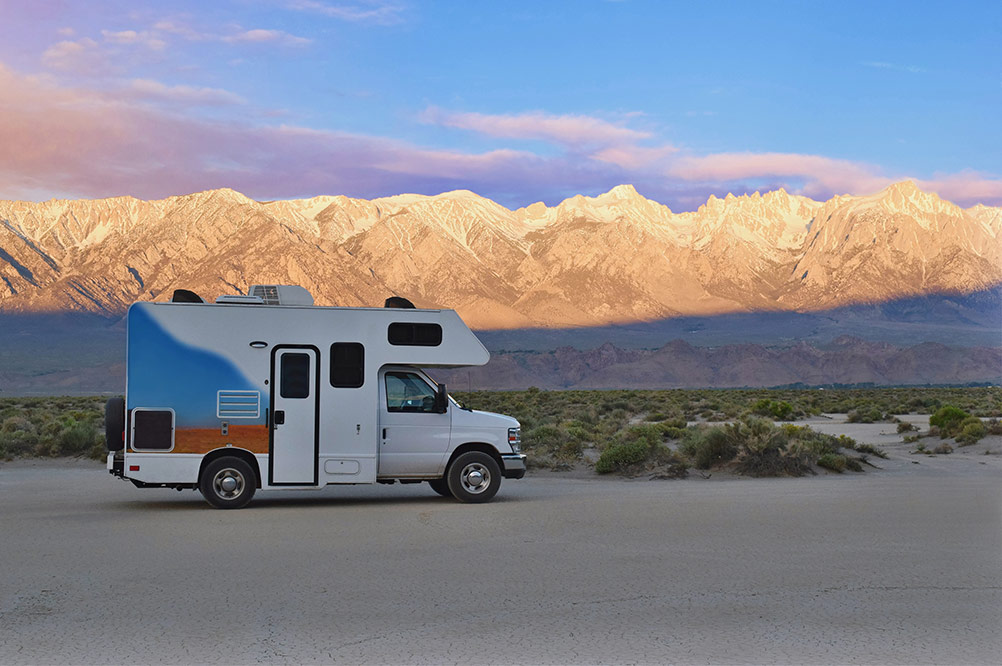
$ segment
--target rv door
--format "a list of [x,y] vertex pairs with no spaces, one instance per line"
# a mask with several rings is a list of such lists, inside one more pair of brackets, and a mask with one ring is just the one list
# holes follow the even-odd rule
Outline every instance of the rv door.
[[319,406],[319,352],[314,346],[277,346],[273,351],[271,375],[271,426],[269,480],[272,485],[317,485],[317,477]]

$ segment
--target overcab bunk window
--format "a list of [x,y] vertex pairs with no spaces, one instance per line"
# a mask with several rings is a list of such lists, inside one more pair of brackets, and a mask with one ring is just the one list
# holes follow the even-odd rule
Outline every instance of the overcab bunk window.
[[389,324],[388,333],[388,340],[391,345],[421,346],[439,346],[442,341],[442,327],[437,324],[415,323],[402,323],[398,322]]
[[330,354],[330,382],[333,387],[340,388],[360,388],[364,382],[364,346],[360,343],[335,343],[331,345]]

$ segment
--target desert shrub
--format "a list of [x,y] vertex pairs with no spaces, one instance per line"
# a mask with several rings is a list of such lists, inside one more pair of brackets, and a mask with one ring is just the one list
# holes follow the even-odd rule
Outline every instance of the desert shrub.
[[818,458],[817,463],[818,466],[828,469],[837,473],[841,473],[845,471],[847,467],[847,460],[846,456],[840,454],[826,453]]
[[685,418],[679,417],[668,418],[660,419],[659,425],[666,427],[680,429],[684,429],[687,427],[688,423]]
[[595,470],[599,475],[621,470],[628,466],[637,464],[646,460],[650,452],[650,447],[645,441],[639,440],[612,444],[603,451],[595,466]]
[[959,424],[960,431],[956,436],[957,443],[961,446],[968,446],[974,444],[981,439],[987,434],[987,429],[984,423],[976,417],[970,417]]
[[582,457],[583,453],[582,439],[576,437],[568,430],[556,425],[541,425],[523,433],[522,445],[530,465],[536,467],[560,468],[568,466]]
[[961,424],[971,415],[963,410],[951,405],[944,405],[935,412],[930,418],[930,425],[938,427],[943,437],[951,437],[960,432]]
[[643,472],[652,473],[659,478],[685,478],[688,466],[685,461],[664,445],[662,429],[658,426],[642,425],[632,427],[619,435],[615,441],[605,448],[595,466],[595,471],[600,474],[615,472],[627,474],[635,474]]
[[731,435],[732,426],[719,426],[710,428],[703,427],[687,430],[679,447],[679,451],[690,460],[696,468],[705,470],[717,465],[723,464],[731,461],[737,453],[737,447]]
[[920,438],[920,436],[916,434],[909,435],[905,435],[903,438],[903,442],[908,443],[912,443],[917,442]]
[[662,423],[662,431],[665,437],[669,439],[676,440],[683,438],[685,436],[686,430],[685,428],[681,428],[670,426],[664,427]]
[[909,423],[905,422],[899,422],[897,425],[897,433],[901,434],[915,430],[915,426]]
[[997,418],[991,418],[986,424],[986,430],[988,434],[993,435],[1002,435],[1002,422]]
[[939,444],[936,448],[932,450],[932,453],[937,454],[949,454],[953,452],[953,447],[949,444],[944,442],[944,443]]
[[872,406],[868,408],[864,407],[850,410],[847,414],[847,423],[872,423],[879,422],[885,419],[885,413],[878,407]]
[[770,417],[776,420],[784,421],[791,420],[794,411],[792,406],[788,402],[777,400],[772,400],[763,398],[754,403],[751,410],[755,415]]
[[855,445],[855,450],[861,453],[873,455],[886,460],[888,457],[887,453],[881,449],[871,444],[865,443]]

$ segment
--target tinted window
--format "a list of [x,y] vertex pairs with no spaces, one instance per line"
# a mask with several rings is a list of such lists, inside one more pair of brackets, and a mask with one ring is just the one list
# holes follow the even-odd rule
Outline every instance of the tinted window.
[[164,410],[137,410],[132,412],[133,430],[132,448],[146,450],[170,450],[173,445],[173,412]]
[[346,388],[357,388],[362,386],[364,382],[364,346],[359,343],[333,343],[331,347],[330,384],[335,387]]
[[387,372],[385,376],[387,404],[387,410],[391,412],[434,412],[436,390],[415,373],[399,372]]
[[391,345],[438,346],[442,341],[442,329],[440,325],[436,324],[412,323],[390,323],[388,330],[388,340]]
[[282,398],[308,398],[310,394],[310,355],[302,353],[286,353],[281,356],[280,385],[280,394]]

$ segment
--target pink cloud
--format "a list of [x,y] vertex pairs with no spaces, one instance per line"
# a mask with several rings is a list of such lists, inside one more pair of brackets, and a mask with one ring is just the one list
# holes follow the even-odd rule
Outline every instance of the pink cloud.
[[542,140],[564,145],[606,145],[637,141],[649,138],[650,134],[618,125],[592,116],[576,115],[553,115],[540,112],[534,112],[512,115],[449,112],[430,106],[420,117],[422,121],[432,124],[474,131],[491,136],[505,138]]
[[671,177],[685,180],[726,182],[747,179],[776,178],[794,178],[805,180],[805,191],[829,190],[833,192],[869,192],[878,190],[891,182],[889,178],[879,175],[874,168],[860,163],[814,155],[790,153],[718,153],[702,156],[686,156],[675,160],[667,172]]
[[[16,105],[0,105],[0,198],[31,196],[44,191],[72,197],[99,197],[128,194],[149,199],[225,186],[262,198],[297,196],[322,193],[346,193],[358,196],[375,196],[410,191],[433,192],[505,181],[520,189],[538,181],[546,189],[575,169],[546,163],[530,154],[504,150],[475,154],[423,148],[391,139],[287,126],[278,127],[208,121],[137,103],[134,89],[113,92],[61,87],[45,79],[20,75],[0,65],[0,87],[19,101]],[[178,94],[175,88],[146,83],[139,85],[154,93]]]
[[315,13],[332,18],[354,22],[365,22],[388,25],[401,22],[404,9],[399,3],[376,0],[361,0],[354,2],[322,2],[318,0],[292,0],[287,4],[290,9]]
[[944,174],[928,180],[916,179],[916,183],[924,190],[934,192],[943,198],[967,206],[977,203],[989,203],[1002,204],[1002,179],[992,178],[975,171],[964,171],[956,174]]
[[868,194],[878,191],[892,183],[908,179],[915,180],[924,190],[936,192],[943,198],[964,206],[976,203],[1002,203],[1002,180],[974,172],[944,175],[931,179],[921,179],[908,174],[887,175],[874,165],[814,155],[790,153],[720,153],[702,156],[685,156],[674,160],[666,172],[669,177],[683,180],[717,183],[724,187],[748,180],[770,179],[790,183],[787,188],[818,199],[825,199],[834,194]]
[[[599,125],[546,123],[529,130],[515,122],[503,132],[529,131],[564,141],[580,140],[580,127],[627,129],[603,135],[620,142],[594,146],[594,154],[576,152],[551,157],[506,148],[477,152],[437,149],[388,138],[292,126],[259,125],[248,121],[214,121],[192,115],[191,106],[243,102],[225,90],[174,85],[139,78],[113,90],[61,86],[51,77],[22,75],[0,63],[0,183],[0,198],[49,196],[100,197],[128,194],[149,199],[226,186],[260,199],[330,194],[372,197],[408,192],[432,194],[450,189],[471,189],[515,208],[540,199],[552,203],[577,193],[598,194],[619,183],[634,182],[642,193],[672,206],[697,207],[710,193],[747,192],[749,184],[786,187],[822,199],[834,193],[868,194],[909,175],[889,176],[873,165],[812,155],[785,153],[726,153],[700,156],[679,154],[673,147],[638,147],[632,130],[599,121]],[[1002,204],[1002,181],[984,173],[965,172],[915,180],[923,187],[961,205]]]
[[154,50],[163,50],[166,46],[166,42],[162,39],[147,31],[139,32],[134,30],[116,31],[101,30],[102,36],[105,42],[112,44],[125,45],[141,45]]
[[264,29],[253,29],[239,32],[235,34],[222,37],[221,40],[228,43],[275,43],[288,46],[304,46],[310,44],[312,40],[294,35],[280,30]]
[[80,73],[96,73],[107,70],[109,64],[105,55],[97,41],[87,37],[76,40],[65,40],[57,42],[44,51],[41,57],[43,64],[48,68],[61,71]]
[[134,79],[124,90],[125,97],[155,101],[164,101],[183,105],[210,106],[237,104],[242,104],[246,102],[241,96],[222,89],[181,85],[169,86],[158,81],[146,79]]

